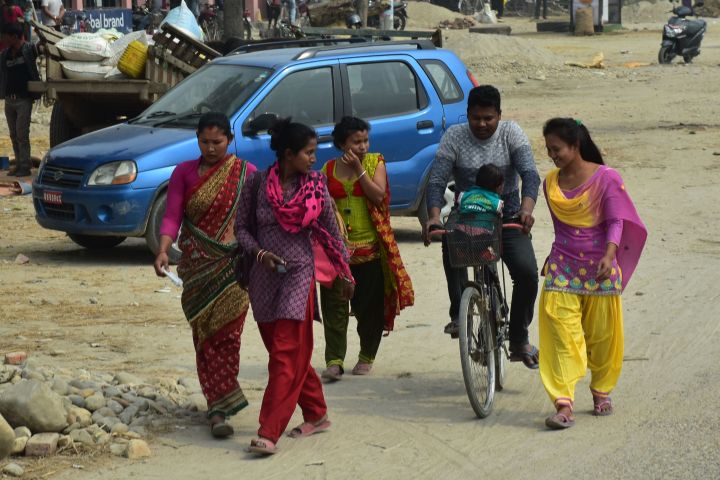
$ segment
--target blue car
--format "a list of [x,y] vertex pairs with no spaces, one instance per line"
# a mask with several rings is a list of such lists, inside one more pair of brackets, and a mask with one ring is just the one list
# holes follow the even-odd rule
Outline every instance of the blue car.
[[[466,121],[466,95],[476,82],[461,60],[451,51],[436,48],[428,41],[337,44],[254,51],[251,47],[218,59],[183,80],[136,119],[73,139],[52,149],[43,161],[32,191],[37,221],[45,228],[64,231],[78,244],[88,248],[110,248],[130,237],[145,237],[152,252],[158,252],[160,223],[165,209],[168,182],[175,165],[200,156],[195,130],[199,116],[208,111],[222,111],[230,117],[236,135],[230,151],[262,168],[268,167],[274,160],[267,129],[276,117],[286,117],[313,126],[319,135],[317,168],[340,153],[332,145],[331,133],[334,125],[342,116],[355,115],[371,123],[371,150],[384,153],[391,187],[391,205],[394,215],[424,215],[424,190],[440,137],[449,126]],[[179,252],[174,246],[170,260],[178,260]]]

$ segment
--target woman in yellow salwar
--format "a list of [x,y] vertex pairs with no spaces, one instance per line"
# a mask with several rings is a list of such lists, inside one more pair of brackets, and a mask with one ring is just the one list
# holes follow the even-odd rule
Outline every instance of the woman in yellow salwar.
[[[350,251],[350,267],[356,282],[355,292],[350,304],[357,321],[357,330],[360,340],[359,360],[351,372],[356,375],[370,374],[384,331],[393,330],[394,319],[402,309],[413,304],[414,296],[411,282],[402,262],[389,220],[389,190],[384,159],[381,154],[369,153],[369,124],[360,118],[345,117],[335,127],[333,134],[334,144],[344,155],[338,159],[330,161],[322,168],[328,179],[328,189],[337,206],[348,236],[347,244]],[[340,380],[344,372],[344,358],[346,353],[349,316],[348,302],[342,298],[341,282],[336,282],[331,289],[321,285],[321,304],[326,343],[325,356],[327,367],[322,376],[327,382]]]
[[581,121],[568,118],[556,118],[547,122],[543,131],[549,156],[558,168],[547,175],[544,188],[554,227],[555,239],[543,269],[545,278],[539,305],[540,355],[540,373],[543,384],[558,411],[544,422],[551,429],[565,429],[575,424],[573,413],[575,384],[590,370],[592,375],[590,386],[596,416],[605,416],[613,413],[613,404],[609,395],[616,385],[621,372],[624,346],[621,294],[633,274],[646,240],[647,233],[618,173],[605,165],[601,154]]
[[225,420],[245,407],[248,403],[238,382],[240,340],[249,303],[247,293],[241,289],[235,278],[235,257],[232,253],[237,245],[233,231],[234,221],[241,190],[246,180],[256,169],[253,165],[227,153],[228,145],[233,139],[228,118],[223,113],[207,113],[200,118],[197,133],[201,157],[178,165],[173,172],[169,183],[166,210],[160,230],[160,250],[154,264],[157,275],[164,276],[169,264],[167,252],[183,224],[178,244],[182,252],[177,273],[183,281],[181,304],[192,329],[199,381],[208,404],[208,415],[213,436],[220,438],[232,435],[233,429]]

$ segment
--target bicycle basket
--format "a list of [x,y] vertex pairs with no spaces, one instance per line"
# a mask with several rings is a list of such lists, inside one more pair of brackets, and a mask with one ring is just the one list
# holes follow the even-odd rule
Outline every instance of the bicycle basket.
[[490,218],[485,214],[463,214],[458,217],[456,222],[452,225],[447,234],[447,243],[450,265],[455,268],[479,266],[495,263],[500,259],[501,248],[502,228],[501,220],[494,215]]

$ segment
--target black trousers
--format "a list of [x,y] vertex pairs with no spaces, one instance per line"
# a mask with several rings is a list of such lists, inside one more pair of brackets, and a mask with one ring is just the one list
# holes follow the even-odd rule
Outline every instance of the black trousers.
[[[514,344],[526,344],[529,340],[528,329],[533,317],[538,288],[538,271],[536,258],[530,237],[522,232],[514,229],[508,229],[503,232],[503,262],[507,265],[513,284],[513,290],[511,304],[509,338],[510,342]],[[459,309],[462,293],[468,280],[468,270],[464,268],[454,268],[450,266],[446,240],[443,236],[442,248],[444,268],[450,302],[450,317],[452,321],[457,321],[459,317]]]
[[504,10],[504,4],[503,0],[491,0],[491,9],[496,11],[497,13],[497,18],[501,18],[503,16]]

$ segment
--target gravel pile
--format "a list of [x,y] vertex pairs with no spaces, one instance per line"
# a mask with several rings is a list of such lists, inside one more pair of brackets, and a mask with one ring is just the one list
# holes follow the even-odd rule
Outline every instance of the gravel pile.
[[[83,370],[73,371],[40,367],[22,352],[5,354],[5,364],[0,366],[0,458],[10,455],[44,457],[69,449],[102,449],[118,456],[134,459],[150,456],[150,448],[144,440],[155,429],[162,429],[177,422],[179,417],[196,416],[198,411],[207,409],[197,378],[159,379],[149,382],[127,373],[93,373]],[[20,471],[12,466],[5,474],[14,475]]]

